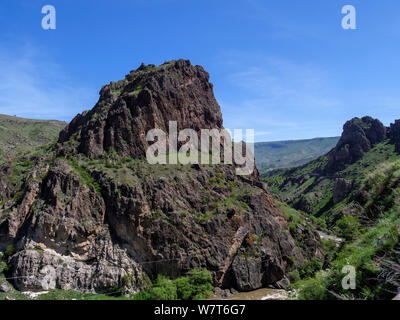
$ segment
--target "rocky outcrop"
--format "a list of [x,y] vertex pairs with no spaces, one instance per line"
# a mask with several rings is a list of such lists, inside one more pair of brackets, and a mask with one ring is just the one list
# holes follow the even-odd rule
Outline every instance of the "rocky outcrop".
[[389,128],[388,129],[388,136],[393,144],[395,144],[395,151],[399,153],[400,153],[400,120],[396,120],[395,123],[391,124]]
[[11,291],[12,289],[11,285],[7,282],[1,282],[2,280],[0,279],[0,292],[2,292],[7,293]]
[[333,192],[333,203],[336,204],[340,202],[345,199],[348,194],[352,191],[353,187],[353,183],[344,179],[337,179],[335,183],[334,189]]
[[297,202],[294,203],[294,208],[301,211],[308,213],[311,213],[313,209],[321,200],[323,196],[324,195],[320,192],[314,192],[307,194],[300,197]]
[[[290,235],[283,215],[273,204],[263,189],[249,185],[235,175],[233,167],[210,168],[199,170],[192,168],[154,168],[143,161],[130,171],[131,179],[128,183],[122,183],[106,172],[96,169],[88,170],[101,191],[85,183],[73,167],[63,160],[58,160],[41,182],[37,182],[37,196],[31,204],[28,200],[31,193],[27,192],[19,205],[13,204],[9,215],[1,220],[2,230],[15,245],[18,252],[9,260],[16,287],[22,290],[39,290],[47,269],[54,269],[52,282],[57,288],[99,292],[106,292],[115,285],[122,285],[125,276],[133,277],[132,291],[142,288],[143,278],[152,278],[161,273],[174,277],[181,275],[194,268],[206,268],[212,272],[216,285],[243,290],[250,290],[273,284],[281,279],[288,270],[302,263],[303,257]],[[248,255],[257,257],[257,264],[240,258]],[[240,268],[251,268],[251,273],[244,274]],[[227,178],[217,183],[217,177]],[[121,172],[128,168],[122,167]]]
[[361,118],[354,118],[351,120],[346,122],[343,128],[343,132],[341,137],[335,148],[328,154],[329,158],[328,163],[325,168],[325,172],[329,173],[332,172],[336,172],[344,169],[346,165],[351,164],[362,158],[363,154],[371,149],[371,147],[377,143],[382,142],[386,137],[386,128],[378,119],[374,119],[370,117],[365,117]]
[[[232,270],[234,274],[235,280],[236,288],[241,291],[250,291],[255,289],[253,288],[261,288],[263,284],[262,274],[258,271],[262,269],[262,262],[260,257],[248,257],[239,255],[235,257],[235,258],[232,264]],[[280,280],[283,275],[279,273],[279,269],[277,275]]]
[[13,269],[14,284],[18,290],[24,291],[45,290],[57,289],[108,293],[117,285],[123,283],[126,278],[132,281],[126,289],[126,291],[144,288],[147,276],[141,270],[141,266],[134,262],[127,252],[107,241],[101,241],[95,245],[91,245],[87,258],[83,260],[73,257],[76,253],[72,252],[68,255],[62,254],[41,244],[30,241],[23,251],[20,251],[11,258],[10,263]]
[[[0,209],[0,245],[13,244],[17,252],[10,258],[11,274],[16,278],[15,285],[22,290],[39,290],[43,284],[58,288],[97,292],[106,292],[117,285],[131,291],[139,290],[144,287],[148,279],[160,274],[176,277],[194,268],[205,268],[213,274],[214,285],[248,291],[279,282],[288,271],[303,263],[303,256],[289,232],[285,217],[265,190],[256,173],[244,179],[236,175],[234,165],[205,166],[201,165],[150,165],[143,157],[148,144],[145,140],[146,131],[156,127],[168,131],[168,121],[177,120],[179,128],[222,128],[221,110],[215,100],[208,75],[201,67],[191,65],[189,61],[180,60],[156,67],[143,65],[121,81],[105,86],[100,93],[100,100],[92,110],[77,116],[61,134],[58,143],[42,160],[34,162],[28,172],[36,172],[35,177],[23,176],[13,192],[9,192]],[[0,172],[13,172],[13,163],[0,167]]]
[[[148,146],[146,135],[150,129],[159,128],[168,134],[169,128],[169,121],[177,121],[178,130],[189,128],[199,131],[201,129],[222,129],[222,114],[213,93],[213,87],[209,80],[209,74],[200,66],[192,66],[189,60],[179,60],[166,63],[157,67],[153,65],[144,65],[128,74],[123,81],[113,82],[103,87],[100,92],[100,99],[93,109],[76,116],[69,125],[60,134],[59,143],[63,143],[73,140],[78,146],[78,150],[91,158],[98,158],[105,152],[113,150],[124,156],[137,158],[144,157]],[[60,147],[63,152],[69,152],[67,146]]]

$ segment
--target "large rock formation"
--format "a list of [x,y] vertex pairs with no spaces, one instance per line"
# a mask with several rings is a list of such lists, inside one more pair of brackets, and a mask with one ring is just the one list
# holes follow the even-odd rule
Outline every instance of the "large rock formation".
[[335,148],[329,153],[329,160],[325,170],[327,172],[336,172],[344,169],[346,165],[351,164],[362,158],[363,154],[371,149],[371,147],[377,143],[382,142],[386,137],[386,128],[378,119],[374,119],[370,117],[365,117],[361,118],[354,118],[346,122],[343,128],[343,132],[341,137]]
[[123,80],[111,83],[103,87],[100,92],[100,98],[94,109],[76,116],[67,128],[61,132],[59,140],[60,144],[72,139],[78,142],[78,150],[91,158],[98,158],[106,151],[114,150],[123,155],[136,158],[144,157],[148,144],[146,140],[146,134],[151,129],[158,128],[168,133],[169,127],[169,121],[178,121],[178,130],[189,128],[199,131],[201,129],[222,129],[222,114],[213,93],[213,87],[209,80],[209,74],[200,66],[192,66],[188,60],[179,60],[166,63],[158,67],[151,65],[145,66],[143,63],[139,69],[130,72]]
[[251,290],[278,283],[289,270],[303,263],[303,256],[290,235],[284,216],[263,188],[256,174],[245,179],[236,175],[234,165],[205,166],[201,165],[150,165],[143,159],[147,146],[146,131],[156,127],[168,131],[168,121],[177,120],[179,128],[222,128],[222,117],[206,72],[200,66],[192,66],[189,61],[178,60],[157,67],[143,65],[121,81],[102,87],[99,101],[92,110],[77,116],[60,135],[58,143],[52,149],[45,149],[33,156],[27,156],[0,167],[0,246],[15,245],[16,253],[10,258],[11,274],[18,289],[33,290],[43,288],[43,283],[57,288],[99,292],[106,292],[115,286],[123,286],[131,290],[140,290],[152,278],[161,273],[174,277],[194,268],[206,268],[212,273],[215,285],[243,290]]

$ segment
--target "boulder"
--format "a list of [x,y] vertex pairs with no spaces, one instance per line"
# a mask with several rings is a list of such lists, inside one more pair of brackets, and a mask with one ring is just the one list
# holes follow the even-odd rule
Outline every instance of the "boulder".
[[8,293],[9,292],[13,289],[12,288],[10,284],[4,280],[0,278],[0,292]]

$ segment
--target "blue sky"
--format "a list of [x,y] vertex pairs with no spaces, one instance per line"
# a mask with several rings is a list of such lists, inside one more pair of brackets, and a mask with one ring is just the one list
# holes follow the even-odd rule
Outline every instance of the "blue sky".
[[[159,64],[171,59],[184,58],[201,65],[210,73],[216,97],[222,108],[225,128],[255,128],[256,141],[266,141],[340,135],[345,120],[357,116],[372,115],[387,124],[400,117],[400,92],[399,88],[400,62],[400,2],[396,0],[375,1],[297,0],[264,1],[256,0],[112,0],[2,0],[0,6],[0,113],[36,118],[71,120],[77,113],[92,107],[98,99],[98,93],[102,85],[121,79],[131,70],[137,68],[141,62]],[[54,5],[57,11],[57,29],[45,31],[41,27],[41,7],[47,4]],[[357,13],[357,30],[345,30],[341,28],[341,8],[348,3],[356,7]]]

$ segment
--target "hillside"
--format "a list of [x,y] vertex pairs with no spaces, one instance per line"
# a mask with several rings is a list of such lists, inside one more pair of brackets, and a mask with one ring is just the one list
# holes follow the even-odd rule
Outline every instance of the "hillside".
[[276,170],[263,175],[263,180],[269,185],[270,191],[274,193],[282,200],[311,218],[315,219],[322,228],[346,240],[340,248],[334,248],[331,253],[332,267],[326,272],[317,273],[314,278],[299,282],[298,286],[301,290],[300,297],[306,299],[339,298],[349,298],[349,292],[343,291],[339,286],[342,267],[349,263],[358,269],[357,290],[351,293],[355,298],[370,299],[386,299],[394,296],[400,281],[400,275],[394,270],[398,267],[399,253],[399,219],[400,189],[399,170],[400,156],[398,152],[400,121],[396,122],[386,129],[379,120],[368,117],[352,119],[345,124],[342,136],[336,146],[330,152],[307,164],[296,168]]
[[263,180],[268,183],[271,191],[295,208],[317,217],[326,216],[329,221],[334,221],[330,210],[354,190],[359,188],[368,175],[384,162],[396,160],[399,156],[396,150],[397,137],[396,132],[398,125],[392,125],[392,129],[384,127],[378,120],[366,117],[361,119],[355,118],[345,124],[342,136],[335,147],[328,153],[304,165],[295,168],[274,170],[262,175]]
[[28,151],[35,147],[49,143],[56,140],[60,132],[68,123],[54,120],[40,120],[28,119],[5,115],[0,114],[0,162],[7,158],[15,157],[18,153]]
[[339,137],[330,137],[328,138],[320,138],[301,140],[278,141],[274,142],[263,142],[255,143],[255,155],[257,167],[260,171],[261,174],[273,169],[294,167],[305,164],[328,152],[335,146],[339,139]]

